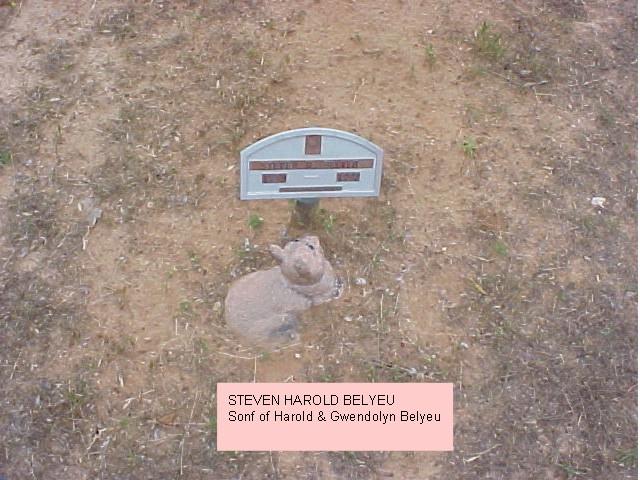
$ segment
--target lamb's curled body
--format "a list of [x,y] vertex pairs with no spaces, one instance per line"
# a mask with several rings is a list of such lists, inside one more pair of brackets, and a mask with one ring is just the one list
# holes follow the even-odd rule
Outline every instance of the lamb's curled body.
[[230,286],[225,303],[225,315],[228,326],[241,336],[253,342],[262,343],[280,343],[297,337],[298,314],[315,305],[337,298],[340,294],[340,284],[330,264],[325,258],[317,236],[306,236],[300,239],[290,242],[283,248],[273,245],[269,249],[280,265],[268,270],[255,272],[240,278]]

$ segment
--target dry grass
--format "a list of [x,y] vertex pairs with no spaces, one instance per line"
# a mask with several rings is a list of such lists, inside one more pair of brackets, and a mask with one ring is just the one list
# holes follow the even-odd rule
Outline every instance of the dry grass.
[[[428,29],[404,8],[311,5],[305,15],[294,3],[186,2],[90,6],[42,30],[64,32],[54,41],[28,45],[35,61],[16,71],[28,75],[18,99],[1,105],[0,154],[11,154],[0,166],[0,444],[0,475],[9,478],[428,478],[634,478],[636,471],[637,302],[636,239],[636,47],[631,18],[636,6],[626,2],[607,12],[573,2],[499,2],[486,19],[471,16],[466,2],[444,6],[431,2]],[[447,381],[456,384],[456,451],[449,454],[321,452],[307,453],[216,452],[215,385],[221,381]],[[312,226],[297,225],[287,203],[248,205],[237,201],[237,150],[256,138],[307,123],[353,129],[385,147],[387,165],[380,199],[324,202]],[[250,349],[228,333],[222,315],[225,292],[234,277],[272,265],[265,246],[314,232],[347,284],[342,300],[311,310],[304,319],[302,342],[271,351]],[[26,2],[19,11],[1,12],[19,30],[33,13]],[[377,35],[357,33],[359,22],[385,18],[387,27]],[[88,199],[103,212],[95,226],[85,208]],[[334,29],[318,28],[318,19],[332,18],[335,9]],[[265,219],[259,228],[249,228],[250,213]],[[466,138],[478,142],[467,156],[461,147]],[[606,196],[605,208],[591,206],[592,196]],[[425,60],[425,44],[438,61]]]

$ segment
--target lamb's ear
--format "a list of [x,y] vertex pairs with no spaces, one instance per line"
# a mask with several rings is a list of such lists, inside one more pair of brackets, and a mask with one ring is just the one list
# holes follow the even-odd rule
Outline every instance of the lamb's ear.
[[278,246],[276,245],[270,245],[269,250],[272,256],[275,258],[278,263],[282,263],[284,259],[284,250]]

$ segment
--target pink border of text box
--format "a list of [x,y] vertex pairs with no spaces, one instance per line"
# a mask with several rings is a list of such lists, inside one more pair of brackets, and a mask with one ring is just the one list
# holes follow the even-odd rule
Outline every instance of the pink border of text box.
[[[453,384],[445,383],[219,383],[217,387],[217,449],[223,451],[453,451]],[[386,424],[370,422],[346,423],[313,421],[309,422],[230,422],[229,411],[245,412],[256,411],[256,416],[262,412],[275,409],[293,413],[313,410],[315,419],[319,410],[323,410],[326,416],[333,410],[348,413],[378,412],[395,413],[398,419],[400,410],[441,413],[441,421],[421,424],[413,422],[395,422]],[[308,394],[330,395],[359,394],[366,395],[395,394],[396,402],[395,406],[348,407],[341,405],[336,407],[326,406],[229,406],[228,394],[278,395],[291,394],[303,395]]]

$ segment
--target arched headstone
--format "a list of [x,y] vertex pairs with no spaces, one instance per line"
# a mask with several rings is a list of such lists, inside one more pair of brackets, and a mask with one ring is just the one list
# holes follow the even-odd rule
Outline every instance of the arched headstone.
[[259,199],[314,199],[326,197],[359,197],[378,196],[382,177],[383,151],[376,145],[363,138],[348,132],[325,128],[304,128],[282,132],[265,138],[241,150],[241,191],[240,198],[244,200]]

